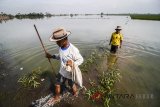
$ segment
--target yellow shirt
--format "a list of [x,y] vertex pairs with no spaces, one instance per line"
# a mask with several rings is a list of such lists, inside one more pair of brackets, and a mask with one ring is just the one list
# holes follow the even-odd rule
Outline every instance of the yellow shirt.
[[120,45],[120,41],[123,40],[123,35],[121,33],[117,34],[116,33],[117,32],[112,33],[111,39],[112,37],[111,45],[115,45],[119,46]]

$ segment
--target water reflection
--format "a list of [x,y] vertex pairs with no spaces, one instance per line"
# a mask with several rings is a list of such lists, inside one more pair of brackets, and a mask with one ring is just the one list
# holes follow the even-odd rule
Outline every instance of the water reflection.
[[9,69],[8,69],[7,65],[8,65],[7,61],[5,59],[5,54],[7,54],[5,49],[3,45],[3,44],[0,43],[0,80],[2,80],[2,78],[6,77],[8,74]]
[[117,65],[118,56],[115,54],[110,53],[108,57],[107,55],[107,62],[108,70],[111,69],[116,66],[117,68],[116,64]]
[[[34,20],[26,19],[22,20],[14,19],[5,23],[2,22],[0,25],[0,29],[1,35],[0,43],[6,43],[4,44],[0,44],[0,73],[1,77],[8,77],[0,81],[0,87],[2,87],[0,91],[7,89],[7,92],[11,92],[16,93],[14,88],[17,83],[18,76],[25,74],[32,71],[32,69],[39,67],[46,68],[45,70],[51,69],[50,68],[47,61],[44,57],[44,53],[43,53],[36,36],[33,28],[33,24],[37,25],[44,41],[45,45],[49,52],[53,53],[53,54],[57,52],[57,47],[52,43],[48,43],[48,39],[52,28],[59,26],[63,26],[69,29],[73,32],[70,39],[75,45],[79,48],[82,55],[85,56],[95,49],[98,44],[102,51],[106,49],[108,53],[110,48],[108,45],[109,40],[104,42],[105,37],[110,38],[111,32],[117,24],[124,26],[124,43],[122,49],[120,49],[118,55],[110,54],[107,57],[107,63],[105,61],[105,68],[107,64],[107,68],[107,69],[111,69],[114,67],[118,67],[122,71],[123,77],[120,87],[124,87],[124,89],[132,92],[136,92],[136,86],[139,89],[148,90],[152,90],[158,95],[159,89],[157,85],[160,82],[159,75],[160,48],[159,36],[157,32],[159,32],[160,22],[154,21],[146,21],[132,20],[128,17],[124,16],[119,16],[115,17],[111,16],[102,16],[104,17],[96,16],[78,16],[70,18],[70,16],[61,17],[54,17]],[[21,98],[23,105],[27,105],[31,100],[25,102],[25,99]],[[14,68],[14,71],[8,73],[5,71],[11,71],[8,66],[8,62],[10,63],[10,67]],[[38,90],[40,94],[44,92],[44,90]],[[16,77],[10,75],[19,75]],[[9,49],[9,53],[5,51]],[[19,69],[23,66],[23,70]],[[149,85],[146,89],[145,85]],[[39,98],[35,95],[35,99]],[[6,104],[10,102],[6,100]],[[56,63],[52,64],[56,66]],[[136,71],[142,71],[140,72],[134,72]],[[28,99],[32,97],[31,95]],[[118,63],[123,62],[124,63]]]

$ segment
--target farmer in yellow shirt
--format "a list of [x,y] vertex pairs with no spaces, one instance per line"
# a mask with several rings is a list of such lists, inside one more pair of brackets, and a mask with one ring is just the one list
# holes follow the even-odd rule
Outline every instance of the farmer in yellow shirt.
[[116,53],[118,49],[119,46],[121,49],[122,44],[123,36],[120,32],[121,30],[121,26],[116,26],[118,27],[114,30],[117,30],[113,33],[112,33],[109,45],[111,45],[110,53],[111,52],[112,53]]

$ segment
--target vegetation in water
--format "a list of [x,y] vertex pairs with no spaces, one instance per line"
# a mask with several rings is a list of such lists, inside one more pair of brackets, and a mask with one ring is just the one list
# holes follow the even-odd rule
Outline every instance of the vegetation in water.
[[90,80],[91,88],[87,90],[86,94],[88,98],[88,100],[90,100],[94,102],[98,102],[103,103],[103,104],[105,107],[109,107],[111,100],[115,100],[114,99],[114,98],[112,99],[111,95],[112,96],[114,92],[114,86],[117,81],[121,81],[120,80],[121,77],[118,69],[113,68],[111,69],[110,69],[105,72],[104,72],[98,76],[98,84],[94,83],[96,82]]
[[[115,92],[114,86],[119,80],[120,82],[120,76],[121,78],[119,71],[120,70],[115,67],[113,67],[106,70],[105,70],[98,75],[95,81],[94,81],[90,79],[90,86],[86,92],[87,99],[95,103],[100,103],[106,107],[109,107],[112,101],[116,100],[110,96]],[[40,86],[40,76],[42,73],[42,72],[41,68],[36,68],[38,69],[32,70],[32,72],[21,77],[18,81],[22,86],[32,88],[30,87],[35,88],[39,86]],[[93,66],[97,68],[98,69],[97,67],[99,67],[97,60],[98,60],[104,59],[108,54],[108,52],[106,51],[101,52],[97,51],[95,51],[90,54],[90,55],[84,62],[80,67],[81,67],[82,72],[89,72],[92,68]],[[99,70],[101,70],[100,68]],[[95,82],[96,81],[98,82]]]
[[100,60],[106,56],[107,54],[107,52],[105,51],[102,53],[101,53],[96,50],[94,50],[86,60],[85,58],[85,60],[82,64],[81,66],[80,64],[80,68],[82,72],[88,72],[92,66],[97,66],[98,68],[98,63],[95,63],[99,61],[97,60]]
[[80,67],[82,72],[88,72],[89,69],[88,69],[95,61],[97,57],[96,53],[97,55],[97,52],[95,51],[93,52],[92,52],[90,56],[84,61]]
[[94,81],[90,79],[89,78],[90,84],[90,86],[86,92],[87,99],[93,102],[101,103],[103,106],[108,107],[110,106],[111,102],[117,100],[112,96],[114,95],[115,87],[114,88],[116,82],[120,81],[121,76],[116,64],[108,65],[108,69],[106,70],[102,68],[102,70],[99,63],[100,62],[105,59],[109,57],[116,57],[114,56],[109,56],[107,50],[102,51],[104,52],[96,51],[92,52],[90,56],[85,60],[81,67],[82,72],[87,72],[92,71],[93,68],[95,68],[99,71],[98,74],[97,78],[94,79]]
[[38,68],[31,71],[33,72],[23,75],[23,76],[19,78],[18,82],[21,83],[22,86],[28,88],[26,87],[31,88],[37,88],[40,84],[40,78],[41,68],[40,67]]

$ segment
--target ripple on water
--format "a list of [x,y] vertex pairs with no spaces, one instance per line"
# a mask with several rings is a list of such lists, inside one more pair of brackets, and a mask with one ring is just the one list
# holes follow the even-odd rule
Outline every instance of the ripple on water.
[[[156,49],[153,45],[147,45],[142,42],[138,43],[128,41],[130,40],[127,41],[128,40],[124,41],[123,42],[122,48],[118,50],[118,56],[121,58],[127,58],[132,57],[141,56],[145,54],[149,54],[155,56],[160,56],[160,50]],[[104,48],[104,47],[109,50],[110,50],[110,46],[107,44],[109,44],[109,40],[100,40],[99,43],[100,47]]]
[[[22,65],[30,65],[34,66],[43,65],[43,63],[47,63],[44,61],[46,61],[45,56],[43,50],[41,46],[35,45],[30,48],[26,48],[17,50],[13,50],[10,54],[11,59],[13,60],[12,62],[12,66],[16,66],[21,64]],[[159,54],[160,52],[153,47],[151,46],[145,46],[142,44],[132,42],[124,41],[123,42],[123,46],[118,52],[118,56],[121,58],[127,58],[139,56],[146,54],[150,54],[152,55],[159,56],[160,54]],[[74,41],[72,41],[73,44],[77,47],[78,47],[81,53],[81,54],[85,55],[86,52],[89,53],[89,51],[92,51],[96,49],[98,45],[98,48],[107,49],[109,53],[110,47],[108,44],[109,44],[109,40],[98,40],[100,41],[92,42]],[[49,53],[53,54],[58,52],[57,45],[50,42],[46,43],[45,42],[45,46]]]
[[[23,66],[33,66],[31,67],[35,66],[35,67],[39,65],[39,66],[44,65],[47,61],[47,59],[45,57],[44,52],[42,47],[40,46],[35,45],[30,48],[26,48],[17,50],[11,50],[10,55],[9,53],[11,64],[10,66],[13,68],[20,65]],[[94,43],[90,42],[91,43],[81,41],[79,42],[75,41],[71,42],[77,47],[78,47],[80,51],[82,51],[83,54],[83,51],[90,51],[94,49],[95,49],[95,45],[97,45],[97,43],[93,42]],[[48,52],[52,54],[53,54],[58,52],[58,47],[57,45],[50,42],[49,43],[45,43],[45,46]]]
[[122,50],[118,50],[121,52],[119,53],[123,55],[121,56],[125,58],[130,57],[141,56],[145,54],[149,54],[155,56],[160,56],[160,51],[156,50],[157,49],[151,46],[148,46],[143,44],[131,42],[127,42],[125,41],[123,42],[123,46]]

